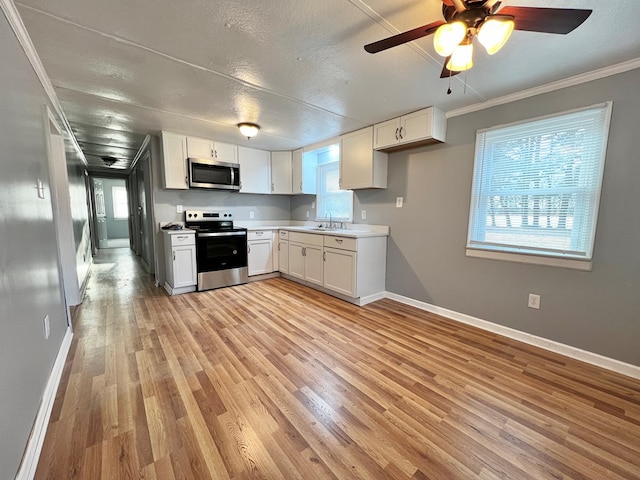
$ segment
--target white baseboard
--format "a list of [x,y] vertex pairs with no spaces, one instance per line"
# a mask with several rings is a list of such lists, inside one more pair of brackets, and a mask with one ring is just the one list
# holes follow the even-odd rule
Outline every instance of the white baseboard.
[[48,381],[44,393],[24,455],[18,473],[14,480],[33,480],[44,441],[59,383],[61,378],[73,335],[71,328],[68,327],[64,337],[55,361]]
[[633,378],[640,379],[640,366],[630,364],[564,344],[530,334],[461,313],[443,308],[390,292],[385,292],[384,297],[408,305],[466,324],[535,346],[575,359],[613,371]]

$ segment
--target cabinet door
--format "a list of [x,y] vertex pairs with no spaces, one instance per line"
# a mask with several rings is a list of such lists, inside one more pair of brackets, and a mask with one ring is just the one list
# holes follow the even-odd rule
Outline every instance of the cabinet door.
[[325,247],[324,254],[324,269],[323,286],[339,293],[352,297],[356,297],[356,252]]
[[311,155],[305,155],[303,149],[299,149],[292,152],[292,194],[316,194],[316,175],[317,159]]
[[225,143],[219,142],[214,142],[213,146],[214,154],[215,159],[221,161],[231,163],[238,163],[238,150],[236,145],[232,144]]
[[163,188],[170,189],[188,189],[187,171],[186,162],[187,157],[186,136],[165,132],[161,132],[162,145],[163,167]]
[[273,272],[272,251],[272,243],[271,238],[267,240],[253,240],[248,242],[248,276],[269,273]]
[[186,247],[173,247],[173,287],[178,288],[190,286],[197,284],[196,264],[196,251],[195,246],[190,246]]
[[412,142],[431,137],[432,133],[432,109],[426,109],[406,115],[401,117],[401,143],[405,143]]
[[198,158],[209,159],[213,158],[214,146],[214,142],[211,140],[193,137],[187,137],[187,149],[188,157],[193,158]]
[[374,132],[373,149],[379,149],[399,144],[400,134],[400,129],[401,125],[400,118],[396,118],[379,124],[374,125]]
[[323,283],[323,247],[309,245],[305,245],[304,253],[305,265],[305,280],[311,283],[322,285]]
[[285,151],[281,152],[271,152],[271,193],[276,194],[292,194],[292,152]]
[[346,190],[369,188],[387,188],[387,154],[373,150],[373,127],[369,127],[341,137],[340,160],[340,188]]
[[280,239],[279,241],[279,245],[278,249],[279,253],[279,271],[283,273],[289,273],[289,241]]
[[238,149],[238,156],[240,167],[241,193],[252,193],[267,194],[271,192],[270,177],[270,152],[241,146]]
[[289,254],[289,274],[293,277],[298,278],[304,280],[305,276],[305,265],[303,253],[304,246],[305,245],[291,242],[290,241],[288,250]]

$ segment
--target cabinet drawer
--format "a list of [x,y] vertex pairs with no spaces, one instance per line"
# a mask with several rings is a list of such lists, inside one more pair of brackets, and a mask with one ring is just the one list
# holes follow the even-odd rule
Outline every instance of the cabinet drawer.
[[252,230],[247,232],[247,238],[248,240],[252,240],[271,239],[272,237],[272,231],[270,230]]
[[280,230],[279,233],[279,238],[282,239],[288,239],[289,237],[289,232],[285,230]]
[[170,234],[171,240],[171,244],[172,246],[195,245],[195,234]]
[[292,242],[296,242],[311,245],[323,246],[323,235],[319,234],[315,234],[298,232],[289,232],[289,240]]
[[355,251],[357,250],[357,239],[348,237],[336,236],[324,235],[324,247],[331,247],[344,250]]

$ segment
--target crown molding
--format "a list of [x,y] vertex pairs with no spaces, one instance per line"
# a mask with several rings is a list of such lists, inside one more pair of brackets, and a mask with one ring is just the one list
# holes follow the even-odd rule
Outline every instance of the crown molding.
[[446,112],[446,117],[450,118],[467,114],[524,99],[538,95],[585,83],[640,68],[640,57],[631,60],[585,73],[542,85],[536,87],[500,97]]
[[63,123],[63,128],[74,145],[82,160],[85,167],[88,165],[87,161],[75,137],[52,84],[29,36],[25,26],[13,1],[11,0],[0,0],[0,7],[8,21],[25,53],[47,95],[58,118]]

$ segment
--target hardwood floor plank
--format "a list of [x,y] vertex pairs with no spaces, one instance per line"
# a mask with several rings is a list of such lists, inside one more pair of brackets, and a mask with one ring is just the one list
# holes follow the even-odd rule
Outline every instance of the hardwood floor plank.
[[640,381],[385,299],[360,308],[280,277],[229,288],[169,297],[126,250],[111,249],[97,255],[84,302],[74,312],[74,337],[64,369],[35,478],[39,480],[112,480],[365,479],[522,480],[557,479],[613,479],[640,480]]

